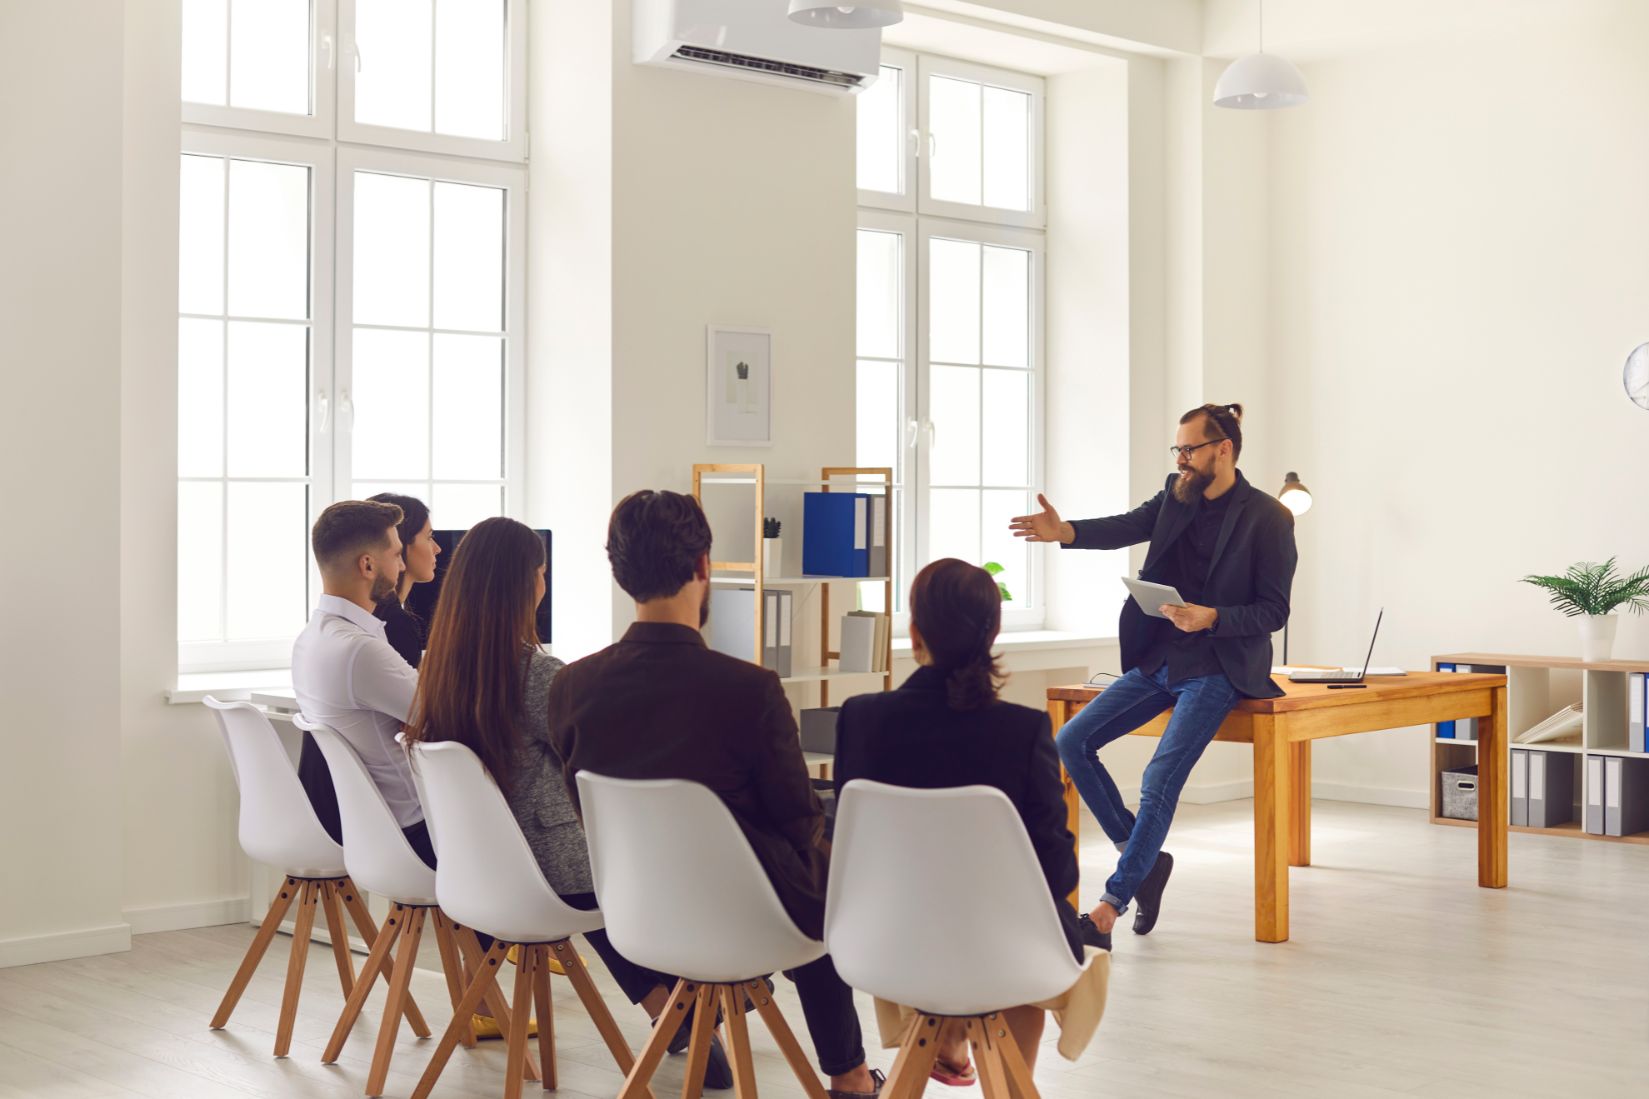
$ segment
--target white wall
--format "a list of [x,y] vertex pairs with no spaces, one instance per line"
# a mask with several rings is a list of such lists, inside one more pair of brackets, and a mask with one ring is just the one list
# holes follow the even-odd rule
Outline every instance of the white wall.
[[0,469],[11,529],[0,542],[0,576],[8,622],[0,641],[0,965],[124,949],[129,935],[121,915],[120,642],[117,620],[122,585],[118,539],[120,440],[123,11],[118,0],[67,4],[7,4],[0,8],[0,230],[6,261],[0,265],[0,368],[5,390]]
[[[1272,139],[1270,216],[1272,367],[1282,407],[1278,450],[1315,493],[1316,505],[1298,524],[1302,568],[1295,586],[1293,659],[1341,662],[1361,654],[1377,608],[1387,609],[1375,661],[1423,666],[1434,653],[1464,649],[1578,654],[1575,629],[1518,577],[1619,554],[1630,569],[1649,562],[1649,509],[1642,504],[1647,415],[1623,396],[1619,369],[1630,348],[1647,339],[1649,215],[1641,181],[1649,177],[1649,72],[1642,66],[1641,43],[1649,38],[1649,6],[1574,0],[1559,26],[1503,31],[1487,25],[1471,40],[1394,46],[1305,66],[1310,106],[1276,114]],[[1333,740],[1317,750],[1316,780],[1423,805],[1428,765],[1424,732]],[[1615,650],[1622,657],[1649,657],[1649,622],[1627,617]]]

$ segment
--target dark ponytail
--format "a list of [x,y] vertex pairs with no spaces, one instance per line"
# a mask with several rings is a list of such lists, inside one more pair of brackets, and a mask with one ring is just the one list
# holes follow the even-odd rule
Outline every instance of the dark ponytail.
[[1233,442],[1233,460],[1240,456],[1242,445],[1242,433],[1241,422],[1244,407],[1239,403],[1218,405],[1209,403],[1197,407],[1185,413],[1178,422],[1183,426],[1199,416],[1207,417],[1206,433],[1211,438],[1227,438]]
[[910,598],[912,620],[937,670],[946,674],[947,702],[952,710],[979,709],[995,701],[1005,677],[991,652],[1000,628],[1001,596],[995,580],[984,570],[958,559],[949,558],[931,563],[920,571],[913,582]]

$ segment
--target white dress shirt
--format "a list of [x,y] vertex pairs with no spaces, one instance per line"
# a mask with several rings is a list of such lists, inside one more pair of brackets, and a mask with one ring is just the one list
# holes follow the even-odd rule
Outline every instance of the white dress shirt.
[[313,615],[295,642],[292,660],[292,684],[302,713],[310,720],[333,728],[353,747],[372,776],[402,829],[424,819],[406,754],[394,741],[411,712],[418,675],[386,641],[384,623],[351,601],[323,593]]

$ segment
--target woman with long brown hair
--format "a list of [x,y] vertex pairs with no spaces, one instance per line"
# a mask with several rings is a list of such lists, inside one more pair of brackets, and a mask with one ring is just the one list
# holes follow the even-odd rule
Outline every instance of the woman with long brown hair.
[[[408,741],[458,741],[476,753],[502,791],[549,885],[572,907],[591,910],[597,905],[583,830],[567,791],[561,758],[548,739],[547,702],[550,685],[563,663],[539,649],[535,612],[546,591],[546,546],[541,536],[520,522],[502,517],[483,520],[464,535],[447,570],[433,618],[407,733]],[[655,1017],[663,1008],[674,980],[631,963],[613,948],[604,931],[596,930],[584,936],[628,997]],[[731,1077],[718,1043],[711,1052],[721,1070],[711,1078]]]
[[[984,784],[999,789],[1014,803],[1035,851],[1074,956],[1081,962],[1086,957],[1078,915],[1067,898],[1078,882],[1078,869],[1066,817],[1059,761],[1047,713],[998,700],[1004,678],[992,653],[1000,627],[1001,597],[996,581],[983,569],[949,557],[929,564],[914,578],[909,599],[911,648],[919,667],[897,690],[849,698],[840,710],[834,770],[837,792],[854,779],[863,778],[899,786],[934,789]],[[1086,1044],[1103,1008],[1109,961],[1087,967],[1075,986],[1055,1002],[1011,1008],[1003,1013],[1028,1065],[1034,1066],[1047,1008],[1062,1013],[1061,1053],[1072,1060]],[[954,1086],[971,1084],[977,1079],[960,1025],[943,1029],[933,1079]],[[877,1000],[877,1018],[885,1045],[896,1045],[909,1009]],[[961,854],[936,852],[937,859]]]

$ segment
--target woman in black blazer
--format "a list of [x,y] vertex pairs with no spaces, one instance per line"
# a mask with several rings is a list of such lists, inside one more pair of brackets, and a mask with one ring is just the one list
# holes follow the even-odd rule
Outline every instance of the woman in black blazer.
[[[919,667],[898,690],[849,698],[839,714],[834,772],[837,794],[851,780],[863,778],[900,786],[931,789],[983,784],[1001,790],[1017,809],[1039,861],[1074,957],[1084,961],[1084,929],[1067,898],[1078,883],[1078,869],[1064,801],[1059,758],[1047,713],[998,700],[1002,676],[991,653],[999,629],[1001,601],[996,582],[984,570],[957,559],[944,559],[928,565],[916,577],[910,594],[912,650]],[[959,1030],[945,1036],[934,1078],[947,1083],[970,1083],[974,1077]],[[1034,1058],[1045,1018],[1043,1010],[1024,1006],[1005,1013],[1028,1063]]]

